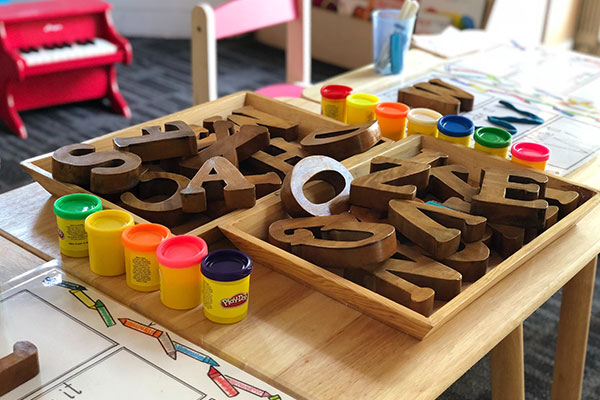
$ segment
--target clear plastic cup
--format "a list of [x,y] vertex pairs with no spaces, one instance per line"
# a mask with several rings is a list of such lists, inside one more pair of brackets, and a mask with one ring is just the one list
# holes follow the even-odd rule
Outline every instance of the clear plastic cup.
[[401,10],[397,9],[381,9],[373,11],[372,16],[373,38],[373,55],[375,72],[382,74],[400,74],[403,69],[405,55],[409,49],[416,16],[409,19],[398,20]]

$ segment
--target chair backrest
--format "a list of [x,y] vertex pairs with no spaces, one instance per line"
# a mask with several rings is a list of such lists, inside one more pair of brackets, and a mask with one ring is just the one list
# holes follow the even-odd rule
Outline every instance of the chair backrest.
[[221,5],[214,9],[216,29],[216,38],[217,40],[253,31],[267,27],[296,20],[298,17],[298,11],[296,5],[296,0],[234,0]]
[[194,105],[216,99],[217,95],[216,68],[216,40],[260,29],[266,27],[283,23],[287,23],[286,65],[286,78],[288,82],[299,82],[304,85],[310,84],[310,63],[311,59],[310,44],[310,20],[311,0],[233,0],[214,8],[204,2],[198,5],[192,10],[192,47],[191,52]]

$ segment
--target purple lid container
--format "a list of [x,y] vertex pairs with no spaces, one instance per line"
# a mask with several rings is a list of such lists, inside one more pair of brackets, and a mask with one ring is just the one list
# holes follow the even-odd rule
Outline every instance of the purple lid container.
[[201,260],[201,271],[203,276],[209,279],[216,281],[228,282],[242,279],[248,276],[252,271],[252,261],[249,256],[239,250],[227,249],[212,251],[205,257]]

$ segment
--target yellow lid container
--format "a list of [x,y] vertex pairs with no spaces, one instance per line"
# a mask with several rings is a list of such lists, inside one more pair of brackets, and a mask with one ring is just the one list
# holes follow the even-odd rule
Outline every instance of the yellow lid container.
[[126,281],[128,286],[135,290],[146,292],[158,290],[160,288],[159,269],[156,254],[156,250],[162,241],[170,237],[171,233],[169,229],[161,224],[147,224],[135,225],[124,230],[122,234],[122,242],[124,247],[126,274]]
[[418,134],[427,135],[437,137],[437,125],[438,121],[442,116],[439,112],[425,108],[414,108],[409,111],[407,117],[408,122],[407,125],[407,136]]
[[170,308],[181,310],[194,308],[201,304],[201,288],[202,280],[200,263],[209,251],[206,242],[199,237],[188,235],[181,235],[164,240],[158,247],[156,255],[159,263],[160,275],[160,297],[163,304]]
[[124,248],[121,240],[122,232],[127,228],[134,225],[134,221],[132,215],[124,211],[118,210],[103,210],[90,215],[85,219],[85,229],[88,236],[89,258],[91,270],[98,275],[107,276],[115,276],[125,273],[125,267]]
[[375,120],[375,107],[379,101],[378,97],[370,94],[358,93],[349,95],[346,99],[346,124],[353,125],[360,124]]
[[203,292],[204,314],[211,321],[224,324],[230,324],[240,321],[247,315],[248,307],[250,275],[252,271],[252,260],[244,253],[238,250],[226,249],[212,252],[202,260],[202,274],[204,279]]

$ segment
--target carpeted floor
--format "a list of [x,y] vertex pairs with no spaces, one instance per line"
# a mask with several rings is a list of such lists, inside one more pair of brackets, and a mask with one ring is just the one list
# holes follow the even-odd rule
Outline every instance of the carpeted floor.
[[[132,39],[134,62],[132,66],[119,68],[119,81],[122,92],[132,108],[133,118],[129,121],[110,112],[106,104],[98,101],[61,106],[21,113],[30,135],[29,140],[22,140],[9,133],[5,126],[0,123],[0,157],[2,161],[0,172],[0,193],[32,181],[18,164],[21,160],[51,151],[63,145],[74,143],[186,108],[191,105],[191,91],[189,61],[189,42],[177,40]],[[259,44],[248,37],[219,41],[218,51],[219,63],[219,96],[246,89],[253,89],[284,80],[284,57],[282,52]],[[525,346],[526,400],[549,399],[554,351],[561,295],[557,294],[526,320],[524,330]],[[600,398],[600,280],[596,279],[596,293],[593,307],[583,392],[583,399],[590,400]],[[440,397],[445,400],[456,399],[491,399],[489,361],[486,356]],[[314,61],[312,78],[315,83],[344,71],[338,68]],[[450,350],[453,343],[447,343]]]

